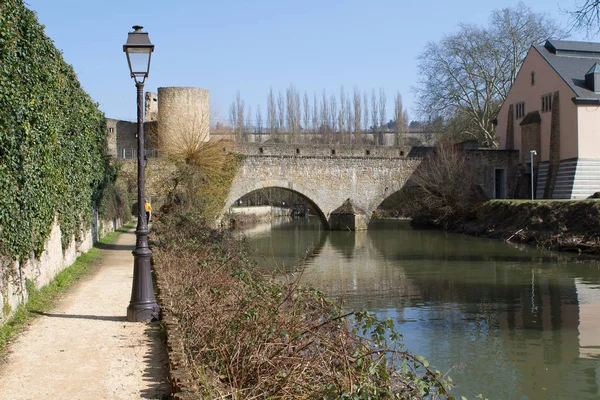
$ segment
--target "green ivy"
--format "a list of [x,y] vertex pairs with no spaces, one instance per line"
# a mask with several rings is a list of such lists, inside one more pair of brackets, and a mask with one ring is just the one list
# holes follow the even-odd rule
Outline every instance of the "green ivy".
[[56,216],[61,227],[64,247],[91,219],[93,206],[100,198],[107,183],[108,163],[106,156],[106,128],[104,116],[89,96],[82,88],[72,67],[65,62],[60,52],[46,35],[33,12],[26,8],[22,0],[2,0],[0,5],[0,254],[26,260],[33,252],[40,253]]

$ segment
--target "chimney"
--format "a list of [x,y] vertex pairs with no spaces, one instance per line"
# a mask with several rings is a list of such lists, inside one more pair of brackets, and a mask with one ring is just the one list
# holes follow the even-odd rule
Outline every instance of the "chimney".
[[596,93],[600,93],[600,66],[598,63],[594,63],[590,70],[586,73],[585,77],[585,81],[586,87]]

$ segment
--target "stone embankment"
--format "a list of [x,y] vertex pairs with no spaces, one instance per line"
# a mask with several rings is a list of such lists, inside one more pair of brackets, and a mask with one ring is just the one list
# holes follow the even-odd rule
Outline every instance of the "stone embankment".
[[535,245],[553,250],[575,252],[596,255],[600,255],[600,202],[595,200],[577,201],[530,201],[504,200],[487,202],[478,209],[476,220],[462,224],[457,230],[464,233]]

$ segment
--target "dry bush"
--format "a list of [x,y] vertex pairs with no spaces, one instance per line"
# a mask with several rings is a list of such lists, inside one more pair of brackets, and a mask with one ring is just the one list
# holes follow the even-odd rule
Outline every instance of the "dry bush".
[[[427,368],[426,361],[406,353],[399,347],[391,350],[385,338],[399,339],[392,329],[391,320],[381,321],[366,313],[354,314],[354,329],[350,326],[347,316],[336,303],[326,299],[321,292],[299,286],[296,282],[277,282],[265,279],[247,268],[252,265],[242,244],[227,234],[213,231],[185,217],[171,215],[163,217],[153,228],[158,247],[154,251],[155,267],[169,287],[170,297],[163,300],[163,310],[177,318],[184,335],[186,356],[203,398],[256,399],[329,399],[350,398],[373,399],[398,398],[408,399],[447,398],[444,376],[437,371]],[[395,371],[393,364],[403,372]]]
[[166,159],[171,163],[174,168],[166,168],[161,177],[160,192],[167,194],[165,206],[167,210],[175,208],[180,212],[191,212],[199,214],[204,218],[209,219],[213,218],[222,211],[232,181],[239,166],[239,156],[230,153],[231,142],[210,139],[209,116],[208,110],[196,110],[174,122],[174,126],[164,127],[159,120],[159,128],[154,145]]
[[426,158],[415,172],[411,178],[416,187],[411,189],[411,197],[418,210],[413,217],[416,223],[428,223],[445,228],[450,228],[468,218],[477,204],[484,200],[483,194],[476,183],[476,176],[474,171],[467,161],[465,152],[457,146],[446,142],[439,142],[431,156]]

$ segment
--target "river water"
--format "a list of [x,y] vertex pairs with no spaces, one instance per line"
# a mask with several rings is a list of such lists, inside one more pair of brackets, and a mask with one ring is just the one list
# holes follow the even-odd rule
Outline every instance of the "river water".
[[258,226],[245,232],[249,244],[261,268],[268,270],[293,271],[299,263],[303,264],[301,281],[322,290],[331,296],[342,296],[347,309],[365,309],[393,319],[407,349],[426,358],[441,371],[448,371],[457,385],[452,394],[471,398],[480,393],[490,399],[600,399],[600,261],[586,261],[556,253],[499,241],[433,231],[412,230],[406,221],[374,221],[366,232],[326,232],[316,218],[293,220],[281,220]]

